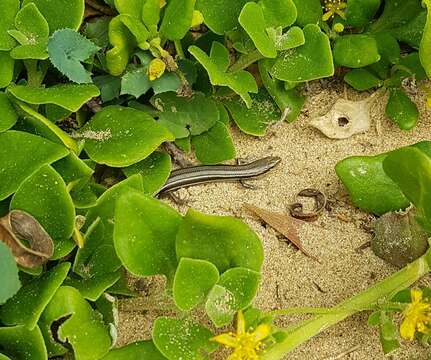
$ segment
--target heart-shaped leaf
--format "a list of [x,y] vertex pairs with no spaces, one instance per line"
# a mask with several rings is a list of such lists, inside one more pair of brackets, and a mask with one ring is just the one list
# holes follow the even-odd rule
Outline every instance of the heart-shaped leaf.
[[243,267],[259,271],[263,260],[263,252],[262,245],[258,237],[248,226],[238,219],[227,216],[226,217],[206,215],[190,209],[187,213],[180,225],[177,235],[176,246],[177,257],[181,258],[183,257],[206,260],[216,265],[221,273],[232,267]]
[[138,174],[142,176],[144,191],[147,194],[152,195],[156,194],[161,187],[165,184],[170,175],[172,166],[170,157],[168,153],[156,151],[151,154],[147,159],[123,169],[124,174],[128,177]]
[[157,95],[151,99],[151,102],[156,109],[160,111],[158,122],[169,130],[177,138],[183,138],[192,135],[198,135],[210,129],[217,121],[219,117],[219,112],[216,103],[212,100],[200,93],[196,93],[189,98],[178,96],[174,93],[170,92]]
[[271,27],[267,25],[262,7],[256,3],[252,2],[248,2],[244,7],[241,12],[239,18],[239,22],[244,29],[253,41],[256,47],[259,51],[264,57],[273,58],[277,57],[277,50],[274,42],[268,35],[266,31],[266,27]]
[[[21,284],[18,275],[18,268],[10,249],[6,246],[7,245],[0,240],[0,259],[1,281],[2,285],[0,289],[0,305],[4,304],[7,300],[11,298],[17,293],[21,286]],[[0,308],[1,312],[4,308],[4,305]]]
[[248,108],[241,102],[234,98],[223,102],[223,103],[227,108],[237,126],[245,133],[256,136],[261,136],[265,135],[267,127],[271,124],[280,120],[282,114],[268,93],[265,89],[261,89],[257,95],[253,97],[252,107]]
[[249,108],[251,106],[252,100],[249,93],[257,93],[258,91],[257,85],[255,79],[249,72],[242,70],[231,73],[227,72],[229,65],[229,52],[223,45],[218,42],[213,42],[210,54],[209,56],[202,50],[196,46],[191,46],[188,51],[198,60],[208,73],[212,85],[226,86],[228,87],[241,96]]
[[103,193],[97,201],[97,204],[89,210],[86,216],[86,223],[82,229],[88,233],[85,239],[85,246],[77,251],[73,268],[74,272],[85,278],[93,277],[117,271],[121,265],[114,248],[113,237],[114,225],[112,219],[114,219],[115,205],[118,198],[134,189],[139,191],[143,191],[141,176],[135,175],[113,186]]
[[[101,316],[97,311],[93,310],[89,303],[82,297],[78,290],[67,286],[62,286],[58,290],[42,314],[40,321],[40,326],[46,342],[50,357],[66,353],[67,349],[57,341],[68,342],[73,349],[74,355],[76,359],[97,359],[102,357],[107,354],[111,346],[112,341],[107,327],[104,323]],[[53,322],[59,319],[63,319],[57,330],[58,341],[51,331]]]
[[196,9],[200,11],[203,15],[205,20],[205,23],[214,33],[222,35],[238,26],[238,17],[243,7],[249,0],[238,0],[234,1],[230,0],[196,0]]
[[15,26],[17,30],[8,32],[22,45],[20,45],[14,48],[11,53],[11,56],[16,59],[47,59],[48,55],[46,50],[48,41],[49,31],[48,23],[37,7],[34,3],[30,3],[21,8],[21,9],[17,14],[15,20]]
[[199,304],[204,300],[211,289],[217,282],[219,279],[219,273],[216,267],[212,263],[202,260],[185,258],[181,258],[176,271],[173,286],[173,295],[175,303],[181,310],[186,311],[190,310]]
[[95,85],[89,84],[77,85],[79,84],[63,84],[45,88],[40,88],[22,85],[17,85],[9,87],[8,90],[13,96],[20,100],[30,104],[54,104],[70,111],[71,112],[76,112],[86,103],[100,94],[99,90]]
[[2,179],[0,183],[0,200],[5,199],[16,191],[23,181],[39,170],[42,166],[56,161],[68,155],[68,151],[64,147],[46,140],[38,136],[27,133],[15,131],[8,131],[0,134],[0,172]]
[[169,360],[178,360],[187,359],[202,360],[206,359],[208,354],[217,349],[218,345],[210,340],[213,336],[210,330],[198,324],[193,323],[189,320],[184,321],[166,317],[160,317],[154,322],[153,335],[153,341],[160,352]]
[[381,59],[375,38],[368,35],[358,34],[354,34],[352,35],[345,35],[337,38],[333,49],[334,61],[339,65],[354,68],[360,68],[375,63]]
[[192,137],[191,141],[195,151],[196,158],[203,164],[216,164],[228,160],[234,159],[236,155],[235,146],[228,127],[220,121],[217,121],[213,127],[200,135]]
[[23,359],[46,360],[48,359],[47,350],[45,346],[44,341],[40,328],[37,326],[31,330],[22,325],[11,327],[0,327],[0,346],[2,353],[10,357],[10,359]]
[[177,261],[175,253],[175,239],[178,228],[181,221],[181,217],[176,211],[165,204],[159,201],[136,192],[131,192],[123,195],[118,199],[115,214],[114,244],[116,252],[122,263],[127,270],[135,275],[146,276],[161,274],[167,275],[168,279],[173,278],[177,265]]
[[144,112],[130,108],[118,106],[108,106],[98,113],[80,130],[79,134],[85,141],[85,150],[91,159],[100,164],[106,164],[113,167],[125,167],[136,163],[146,158],[165,141],[171,141],[175,139],[166,128],[156,122],[151,116]]
[[76,83],[88,83],[92,82],[91,75],[84,67],[81,63],[96,53],[99,49],[99,47],[78,33],[70,29],[63,29],[61,30],[57,30],[49,39],[48,46],[48,50],[50,61],[58,70],[72,81]]
[[13,106],[9,100],[8,96],[4,93],[0,91],[0,115],[1,113],[0,122],[0,133],[5,131],[9,129],[14,126],[18,118],[18,116]]
[[2,3],[2,15],[0,19],[0,51],[6,51],[10,50],[15,46],[16,42],[8,33],[8,30],[14,29],[14,23],[15,17],[20,7],[20,0],[3,0]]
[[[66,255],[68,253],[63,253],[65,243],[74,244],[69,240],[73,232],[75,221],[75,209],[71,198],[66,188],[66,185],[60,175],[50,166],[46,165],[38,170],[37,172],[23,182],[15,193],[10,204],[10,209],[17,209],[22,210],[30,214],[39,222],[54,241],[55,248],[53,258],[58,258]],[[73,245],[65,247],[68,252],[73,249]]]
[[36,326],[39,319],[43,311],[65,279],[70,268],[70,263],[65,262],[58,265],[38,278],[32,280],[24,285],[13,298],[8,301],[5,305],[0,308],[0,317],[3,323],[7,325],[25,325],[28,329],[33,330]]
[[357,28],[364,27],[369,24],[378,10],[381,4],[381,0],[348,0],[345,14],[347,23],[353,27]]
[[54,3],[50,0],[23,0],[23,6],[24,6],[30,3],[34,3],[48,22],[51,35],[57,30],[67,28],[75,30],[78,30],[83,20],[85,4],[84,0],[56,0]]
[[334,68],[329,38],[320,29],[318,25],[310,24],[305,26],[303,30],[305,39],[305,44],[280,54],[272,70],[272,75],[276,78],[280,80],[295,82],[301,82],[308,81],[324,77],[328,77],[334,75]]
[[193,12],[196,0],[170,0],[165,10],[162,22],[160,26],[160,34],[170,40],[178,40],[182,39],[190,28],[192,23]]

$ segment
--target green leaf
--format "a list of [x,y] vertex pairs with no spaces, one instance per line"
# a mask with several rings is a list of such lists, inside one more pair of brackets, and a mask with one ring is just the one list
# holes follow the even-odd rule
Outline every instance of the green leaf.
[[160,3],[161,5],[160,0],[144,0],[143,6],[142,9],[142,20],[145,25],[151,30],[152,29],[156,29],[160,19],[160,14],[161,10]]
[[69,242],[73,232],[75,221],[75,209],[71,198],[66,188],[66,185],[60,175],[50,166],[46,165],[40,169],[30,177],[23,182],[13,196],[9,209],[17,209],[25,211],[33,216],[42,226],[51,237],[54,242],[55,248],[53,258],[58,258],[67,255],[60,252],[63,247],[64,243]]
[[362,91],[368,90],[376,87],[380,87],[383,83],[380,79],[369,71],[365,69],[360,68],[358,69],[353,69],[347,73],[344,77],[344,81],[354,88],[355,90]]
[[402,1],[394,0],[385,0],[385,5],[384,10],[381,16],[370,27],[371,32],[380,32],[385,31],[399,27],[407,23],[417,16],[422,11],[421,2],[416,0],[406,0]]
[[244,267],[252,270],[259,271],[261,267],[263,259],[263,250],[261,242],[255,233],[244,223],[238,219],[227,216],[226,217],[206,215],[191,209],[189,210],[181,223],[177,234],[176,247],[176,251],[179,258],[183,257],[206,260],[216,265],[220,272],[222,273],[232,267]]
[[207,359],[207,355],[217,349],[218,345],[210,340],[213,336],[210,330],[198,324],[194,324],[189,320],[184,321],[166,317],[159,317],[154,323],[153,334],[153,341],[160,352],[169,360],[180,360],[184,359],[191,360],[202,360]]
[[336,164],[336,173],[347,189],[349,193],[351,201],[362,210],[373,213],[377,215],[382,215],[391,211],[397,211],[408,207],[409,202],[395,182],[390,179],[385,173],[383,169],[383,162],[387,156],[387,154],[372,156],[359,156],[349,157]]
[[55,342],[52,336],[51,327],[54,321],[68,316],[58,327],[57,335],[59,340],[63,342],[67,342],[73,349],[75,359],[98,359],[107,354],[111,346],[111,339],[108,328],[104,323],[101,316],[97,311],[93,310],[89,303],[82,297],[78,290],[67,286],[62,286],[58,290],[51,301],[45,309],[40,320],[40,326],[48,348],[50,356],[66,353],[66,349],[59,342]]
[[317,25],[311,24],[305,26],[303,30],[305,39],[305,44],[280,54],[272,70],[272,75],[276,78],[280,80],[296,82],[302,82],[330,76],[334,75],[334,68],[331,49],[329,39],[320,29]]
[[10,129],[12,127],[13,127],[18,119],[18,115],[15,110],[12,104],[9,100],[8,96],[4,93],[0,91],[0,115],[1,113],[0,122],[0,133]]
[[[16,42],[8,33],[8,30],[14,29],[14,23],[15,17],[20,7],[20,0],[2,0],[2,15],[0,19],[0,51],[6,51],[10,50],[15,46]],[[2,87],[0,84],[0,88]]]
[[74,153],[70,153],[68,156],[52,164],[53,168],[58,172],[66,183],[66,184],[70,184],[71,182],[75,182],[80,180],[85,183],[92,175],[95,171],[87,165],[87,163],[82,160]]
[[157,349],[152,341],[139,341],[127,345],[123,347],[114,349],[109,352],[102,360],[128,360],[132,359],[149,360],[164,360],[166,359]]
[[297,15],[296,24],[301,27],[304,27],[309,24],[318,24],[321,20],[323,15],[322,6],[320,0],[292,0],[295,4],[297,11]]
[[268,125],[278,121],[281,119],[281,113],[268,93],[265,89],[261,89],[257,95],[253,97],[252,107],[248,108],[241,102],[236,99],[228,100],[222,103],[227,107],[234,121],[240,129],[242,131],[248,134],[256,136],[261,136],[265,135]]
[[287,50],[303,45],[305,42],[305,38],[302,29],[296,26],[292,26],[284,35],[281,27],[275,28],[270,28],[266,30],[269,36],[275,44],[277,50],[283,51]]
[[121,275],[119,271],[115,272],[98,275],[94,277],[86,279],[80,279],[73,277],[67,278],[64,284],[66,286],[70,286],[78,290],[85,299],[89,300],[94,302],[98,300],[103,293],[112,286],[120,279]]
[[96,53],[99,49],[99,47],[78,33],[70,29],[63,29],[61,30],[57,30],[49,39],[48,46],[48,50],[50,61],[58,70],[72,81],[76,83],[88,83],[92,82],[91,73],[87,71],[81,63]]
[[23,326],[16,326],[14,327],[0,327],[0,346],[2,353],[14,360],[25,360],[29,359],[34,360],[48,360],[47,352],[40,328],[37,325],[34,329],[30,330]]
[[292,0],[260,0],[258,3],[262,9],[266,24],[266,28],[276,27],[280,27],[284,28],[289,26],[293,24],[297,17],[297,10],[295,4]]
[[196,158],[203,164],[216,164],[228,160],[234,159],[236,155],[234,143],[230,133],[228,127],[218,120],[212,128],[198,136],[193,136],[191,140],[195,151]]
[[396,28],[390,30],[389,33],[393,36],[400,42],[405,43],[414,48],[419,49],[422,37],[425,33],[425,29],[427,20],[427,12],[424,8],[420,13],[408,22]]
[[156,109],[160,111],[159,116],[158,123],[162,125],[166,128],[177,138],[183,138],[192,135],[198,135],[210,129],[217,121],[219,117],[219,112],[215,102],[201,93],[196,93],[191,97],[185,97],[179,96],[172,92],[157,95],[151,99],[151,102]]
[[75,30],[79,29],[83,19],[85,4],[84,0],[56,0],[54,3],[50,0],[23,0],[23,6],[24,6],[32,2],[36,4],[37,7],[48,22],[51,34],[57,30],[67,28]]
[[162,36],[170,40],[181,40],[186,34],[190,28],[192,23],[193,12],[196,0],[170,0],[167,5],[159,31]]
[[347,0],[347,5],[345,14],[346,16],[346,22],[353,27],[358,28],[367,26],[371,22],[378,10],[381,4],[381,0]]
[[77,251],[73,268],[74,272],[85,278],[95,277],[101,275],[117,271],[121,265],[114,248],[113,237],[114,225],[112,219],[114,219],[116,201],[122,195],[129,192],[133,189],[143,192],[142,181],[142,177],[135,175],[113,186],[103,193],[97,201],[97,204],[89,210],[86,216],[86,223],[83,229],[86,233],[85,240],[85,246]]
[[167,205],[157,200],[136,192],[130,192],[123,195],[118,199],[115,214],[114,243],[116,252],[124,267],[130,272],[139,276],[147,276],[161,274],[167,275],[168,279],[172,279],[177,265],[177,261],[175,253],[175,237],[182,217],[173,209]]
[[110,18],[108,17],[96,17],[94,20],[90,21],[85,24],[85,30],[84,34],[86,38],[87,38],[101,48],[106,48],[109,44],[109,35],[108,37]]
[[[0,289],[0,305],[4,304],[7,300],[11,298],[17,293],[21,286],[21,284],[18,275],[18,268],[14,258],[10,249],[6,246],[7,245],[0,240],[0,263],[1,283],[2,285]],[[1,311],[5,308],[1,305],[0,309]]]
[[100,164],[105,164],[114,167],[125,167],[136,163],[146,158],[165,141],[172,141],[174,138],[169,131],[159,124],[150,116],[144,112],[130,108],[118,106],[108,106],[94,116],[79,132],[80,136],[85,139],[85,150],[91,159]]
[[421,40],[419,53],[421,62],[427,74],[428,78],[431,78],[431,0],[423,0],[424,4],[426,5],[427,11],[427,19],[425,27],[423,30],[423,36]]
[[386,106],[385,114],[403,130],[410,130],[416,126],[419,116],[419,112],[416,105],[404,91],[400,89],[395,88],[390,90],[390,94],[388,102]]
[[33,330],[36,326],[41,314],[65,279],[70,268],[70,263],[65,262],[58,265],[39,277],[25,284],[14,297],[9,300],[5,305],[0,308],[0,318],[3,323],[7,325],[25,325],[29,330]]
[[103,103],[108,102],[120,96],[121,84],[121,79],[117,77],[110,75],[100,75],[102,76],[97,76],[93,78],[94,84],[98,87],[100,91],[101,97]]
[[[15,26],[17,30],[9,32],[21,44],[12,50],[11,56],[16,59],[47,59],[48,55],[46,50],[49,33],[49,27],[46,20],[34,3],[30,3],[21,8],[21,9],[17,14],[15,20]],[[14,36],[14,33],[18,33],[18,36]]]
[[0,148],[0,173],[2,180],[0,183],[0,200],[5,199],[16,191],[23,181],[39,170],[44,165],[49,164],[66,156],[69,152],[63,147],[37,136],[27,133],[15,131],[8,131],[0,134],[0,142],[2,145]]
[[417,148],[410,147],[397,150],[389,154],[383,163],[384,172],[398,185],[405,195],[415,206],[427,231],[431,230],[431,193],[429,190],[429,185],[431,182],[431,160],[429,156]]
[[380,324],[380,318],[381,312],[379,311],[375,311],[371,313],[368,318],[367,323],[368,326],[376,326]]
[[250,305],[256,294],[259,284],[260,274],[254,271],[244,268],[231,268],[223,273],[218,284],[213,288],[208,297],[205,307],[207,313],[210,318],[217,327],[225,326],[232,322],[234,316],[237,311],[245,308]]
[[268,92],[279,108],[281,112],[280,116],[282,120],[285,120],[290,123],[296,120],[305,102],[305,97],[296,89],[285,90],[285,84],[281,81],[274,78],[269,74],[274,63],[272,60],[264,59],[258,62],[259,71],[263,84]]
[[380,321],[381,321],[380,326],[380,340],[383,350],[384,354],[386,355],[392,352],[400,347],[400,344],[398,340],[398,328],[394,323],[392,318],[387,314],[385,312],[381,312]]
[[149,195],[155,195],[166,182],[170,175],[172,166],[170,157],[168,153],[156,151],[154,152],[147,158],[142,161],[128,167],[122,169],[126,176],[129,177],[137,174],[141,175],[143,182],[144,192]]
[[5,51],[0,51],[0,63],[2,64],[2,68],[0,72],[0,89],[7,87],[11,82],[13,78],[14,72],[15,60],[10,56],[9,52]]
[[227,86],[241,96],[249,108],[252,102],[249,92],[255,93],[259,92],[257,86],[255,79],[249,72],[242,70],[232,73],[226,72],[229,66],[229,52],[223,45],[218,42],[213,42],[209,57],[202,49],[195,46],[190,46],[189,51],[207,71],[212,85]]
[[80,108],[94,97],[98,96],[100,93],[97,87],[91,84],[85,84],[81,85],[68,83],[70,84],[63,84],[57,85],[47,88],[40,88],[23,85],[15,85],[8,88],[8,92],[18,99],[27,103],[36,105],[43,104],[54,104],[72,112],[77,112]]
[[196,9],[200,11],[203,15],[205,20],[205,24],[210,28],[210,30],[217,34],[222,35],[238,26],[238,17],[243,7],[249,0],[196,0]]
[[192,309],[203,301],[211,289],[217,282],[219,279],[219,273],[216,267],[212,263],[202,260],[191,259],[185,258],[181,258],[176,271],[173,286],[173,295],[175,303],[181,310],[188,311]]
[[128,72],[121,78],[121,95],[129,94],[137,98],[146,93],[150,90],[152,86],[151,82],[148,77],[147,72],[147,67],[141,67]]
[[266,32],[267,24],[264,16],[264,12],[261,6],[256,3],[252,2],[248,2],[244,7],[241,12],[239,18],[239,22],[244,29],[253,41],[256,47],[259,51],[264,57],[273,58],[277,57],[277,51],[275,44]]
[[379,54],[377,43],[374,37],[368,35],[356,34],[348,35],[341,36],[336,39],[333,51],[334,60],[336,64],[352,68],[360,68],[378,62],[381,57]]

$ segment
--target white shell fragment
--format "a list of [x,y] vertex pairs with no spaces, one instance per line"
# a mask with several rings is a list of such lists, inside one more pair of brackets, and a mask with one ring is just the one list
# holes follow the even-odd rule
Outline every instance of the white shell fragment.
[[327,114],[312,119],[311,124],[314,127],[320,130],[326,136],[333,139],[344,139],[356,134],[365,132],[369,130],[371,122],[370,113],[370,104],[371,106],[373,95],[369,98],[362,101],[353,101],[342,99],[338,100]]

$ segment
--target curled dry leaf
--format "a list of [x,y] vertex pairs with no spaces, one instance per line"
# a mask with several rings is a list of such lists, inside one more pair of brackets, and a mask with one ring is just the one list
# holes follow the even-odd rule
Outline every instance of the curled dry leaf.
[[244,207],[256,215],[267,224],[277,231],[289,240],[293,244],[304,254],[309,257],[319,262],[317,258],[309,253],[302,245],[298,232],[298,227],[305,223],[292,217],[286,214],[277,213],[262,209],[253,205],[249,204],[244,204]]
[[0,240],[4,242],[11,250],[17,263],[23,267],[34,268],[44,264],[53,255],[54,249],[53,241],[36,219],[24,211],[17,210],[13,210],[0,219]]
[[375,93],[367,99],[360,101],[353,101],[342,99],[338,99],[329,112],[322,116],[312,119],[311,124],[314,127],[320,130],[326,136],[333,139],[344,139],[356,134],[365,132],[369,130],[371,122],[370,113],[370,108],[375,98]]
[[298,202],[294,203],[295,204],[290,205],[290,213],[292,217],[303,220],[308,221],[316,221],[319,215],[325,208],[327,203],[327,199],[325,195],[320,191],[316,189],[308,188],[301,191],[297,194],[297,197],[302,197],[313,198],[315,203],[314,208],[311,212],[304,212],[304,207],[302,203]]

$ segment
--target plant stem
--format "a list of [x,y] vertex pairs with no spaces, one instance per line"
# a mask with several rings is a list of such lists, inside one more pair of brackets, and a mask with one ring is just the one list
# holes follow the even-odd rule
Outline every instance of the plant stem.
[[182,45],[180,40],[175,40],[174,42],[176,53],[180,59],[185,59],[185,56]]
[[259,60],[264,58],[264,57],[258,50],[254,50],[248,54],[240,56],[238,60],[230,67],[228,71],[230,72],[234,72],[245,69],[246,68],[255,62]]
[[27,81],[29,86],[35,87],[39,87],[42,83],[45,76],[45,72],[43,71],[38,70],[38,60],[30,59],[28,60],[24,60],[24,64],[27,71]]
[[283,341],[272,346],[265,352],[261,354],[261,360],[276,360],[283,359],[285,355],[309,339],[357,312],[358,311],[353,309],[359,309],[368,308],[385,298],[389,298],[399,291],[409,287],[422,277],[431,271],[431,249],[429,249],[425,255],[396,273],[382,281],[345,301],[333,309],[339,311],[336,313],[330,313],[313,317],[290,329],[286,329],[287,335]]

